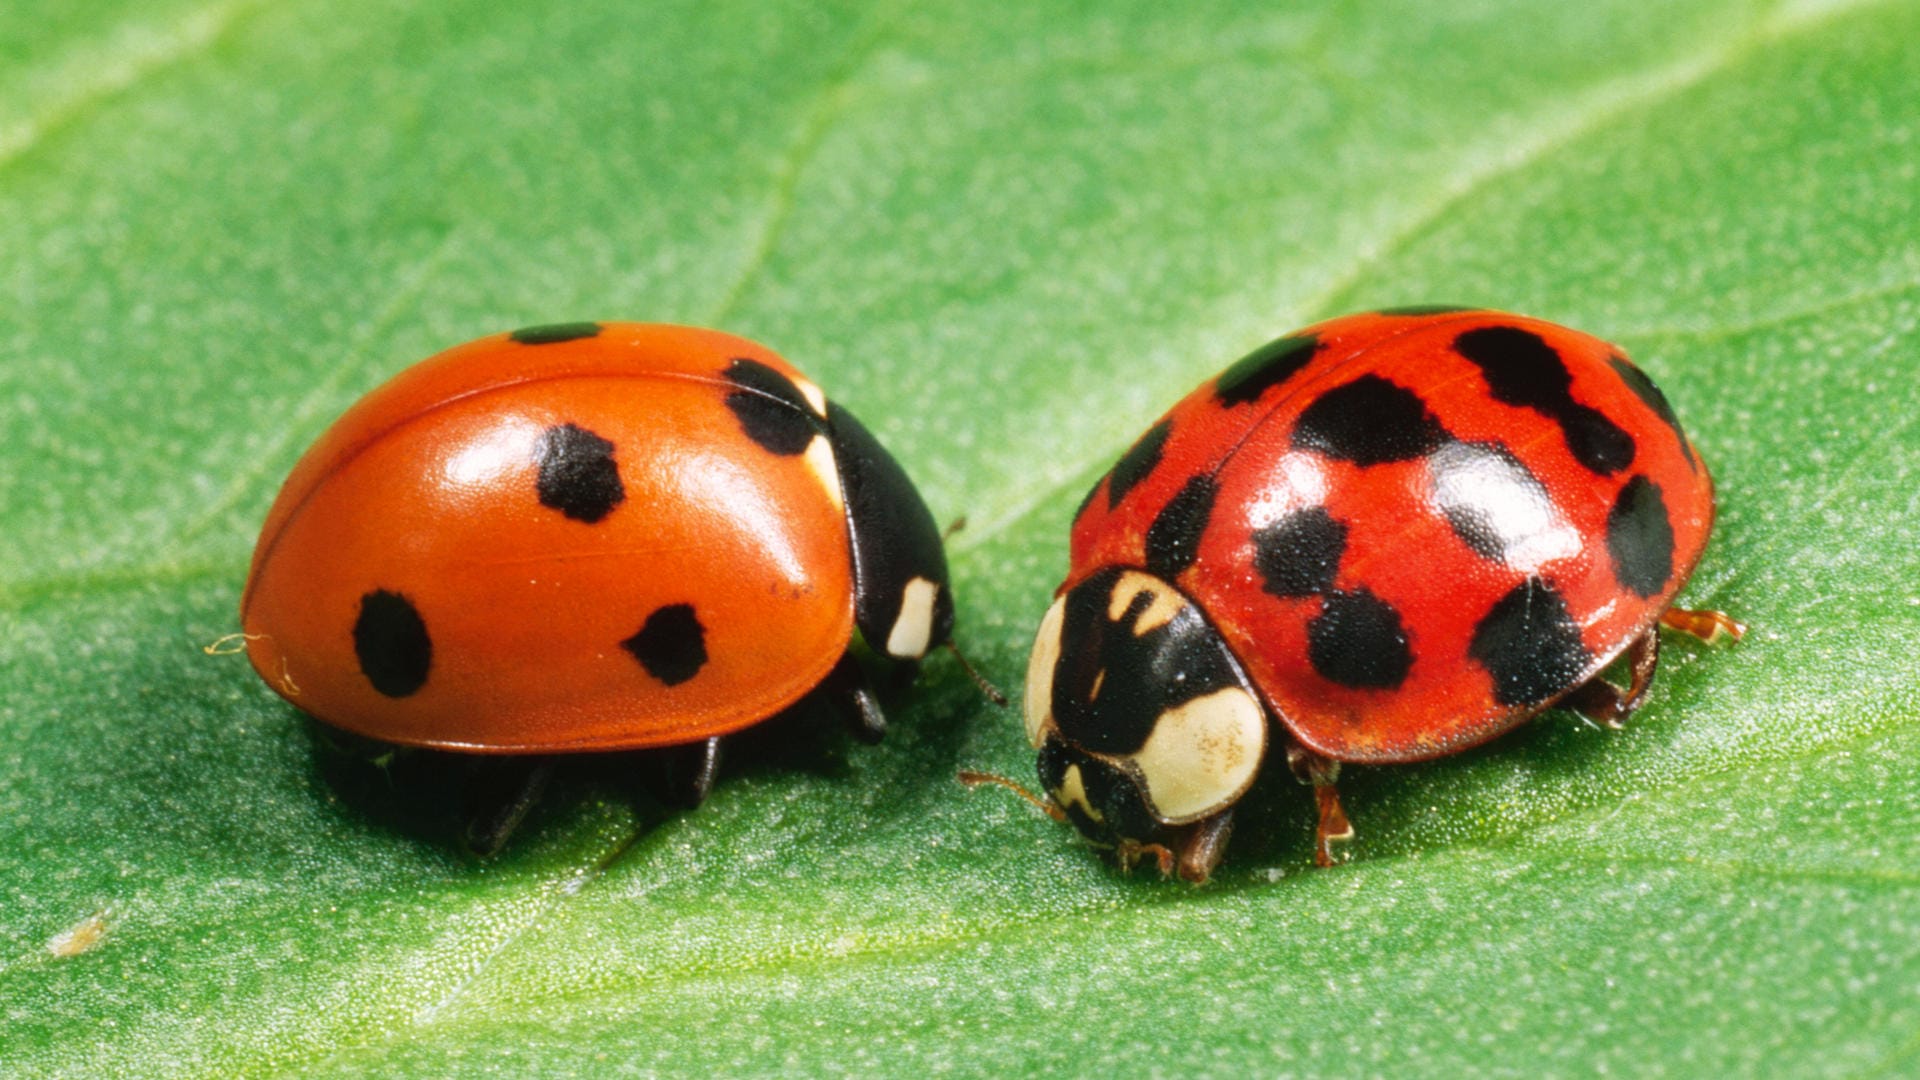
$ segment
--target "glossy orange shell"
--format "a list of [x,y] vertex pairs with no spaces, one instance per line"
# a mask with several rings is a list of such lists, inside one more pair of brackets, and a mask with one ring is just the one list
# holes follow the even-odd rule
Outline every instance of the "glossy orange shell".
[[[1677,428],[1627,383],[1612,361],[1625,355],[1597,338],[1540,320],[1486,311],[1443,314],[1360,314],[1300,330],[1321,345],[1306,365],[1250,403],[1223,408],[1210,379],[1167,413],[1168,434],[1157,463],[1111,508],[1104,479],[1074,522],[1068,589],[1107,565],[1146,567],[1145,540],[1157,516],[1196,473],[1214,471],[1219,490],[1192,563],[1172,580],[1207,612],[1282,724],[1307,748],[1337,760],[1386,763],[1428,759],[1483,742],[1515,726],[1552,702],[1510,707],[1496,700],[1492,675],[1468,654],[1478,619],[1535,574],[1562,596],[1591,662],[1559,694],[1600,671],[1669,606],[1704,550],[1714,515],[1713,487],[1705,464]],[[1527,565],[1513,565],[1476,553],[1435,509],[1426,458],[1361,466],[1301,449],[1292,441],[1301,413],[1325,391],[1369,373],[1415,392],[1457,444],[1498,444],[1524,464],[1544,487],[1558,521],[1542,528]],[[1388,689],[1339,686],[1309,664],[1309,621],[1322,610],[1322,596],[1280,598],[1262,589],[1252,534],[1289,511],[1319,506],[1350,526],[1334,589],[1368,590],[1400,614],[1413,661],[1401,685]],[[1495,401],[1481,372],[1451,348],[1462,332],[1489,326],[1514,327],[1539,336],[1559,353],[1571,374],[1570,397],[1633,435],[1632,465],[1603,476],[1578,462],[1559,423],[1539,410]],[[1663,494],[1674,537],[1671,574],[1652,596],[1635,595],[1618,581],[1607,548],[1608,514],[1626,484],[1637,475],[1655,483]]]
[[[854,609],[848,531],[838,493],[800,456],[777,456],[747,438],[725,398],[738,388],[721,374],[737,358],[753,359],[808,386],[796,371],[765,347],[722,333],[676,326],[604,323],[596,337],[525,345],[504,334],[458,346],[407,370],[354,405],[302,456],[273,505],[256,549],[241,612],[251,663],[290,702],[328,723],[391,743],[499,753],[640,748],[684,743],[748,727],[795,702],[823,679],[850,643]],[[625,499],[597,523],[573,520],[539,501],[536,456],[542,432],[570,422],[611,443]],[[361,599],[374,589],[398,592],[417,608],[431,638],[431,672],[416,693],[391,698],[372,688],[357,659],[353,631]],[[706,661],[693,678],[667,686],[621,644],[637,633],[652,611],[690,603],[704,629]]]

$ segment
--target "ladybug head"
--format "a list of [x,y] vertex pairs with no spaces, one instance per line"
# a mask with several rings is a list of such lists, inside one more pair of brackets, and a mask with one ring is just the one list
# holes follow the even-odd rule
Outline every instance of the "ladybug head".
[[1091,840],[1129,852],[1179,847],[1201,822],[1219,817],[1248,789],[1259,769],[1267,739],[1267,714],[1237,661],[1198,607],[1164,580],[1136,570],[1109,568],[1082,581],[1057,599],[1043,619],[1032,654],[1026,685],[1026,723],[1030,740],[1039,753],[1039,779],[1051,802]]

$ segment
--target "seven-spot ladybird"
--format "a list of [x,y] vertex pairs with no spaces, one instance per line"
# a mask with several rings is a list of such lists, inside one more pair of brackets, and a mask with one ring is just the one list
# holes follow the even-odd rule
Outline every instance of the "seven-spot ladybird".
[[240,608],[251,664],[275,691],[325,723],[389,744],[511,755],[695,745],[702,795],[722,737],[818,695],[841,707],[864,737],[878,739],[885,722],[851,646],[857,630],[870,652],[910,665],[950,637],[954,610],[940,531],[906,474],[859,421],[768,348],[720,332],[668,325],[584,323],[531,328],[463,344],[408,369],[352,406],[299,461],[267,514]]
[[[1332,863],[1331,845],[1352,835],[1334,786],[1340,763],[1413,763],[1483,743],[1553,705],[1616,727],[1644,700],[1654,671],[1661,624],[1705,638],[1744,631],[1724,614],[1670,607],[1703,551],[1715,513],[1708,469],[1655,384],[1609,343],[1547,322],[1484,310],[1423,308],[1354,315],[1311,326],[1258,349],[1194,391],[1142,435],[1090,492],[1071,526],[1071,569],[1039,626],[1026,682],[1025,717],[1050,811],[1131,863],[1146,854],[1191,880],[1204,880],[1222,857],[1235,803],[1253,782],[1272,744],[1318,798],[1317,863]],[[1623,689],[1600,674],[1624,653],[1631,678]]]

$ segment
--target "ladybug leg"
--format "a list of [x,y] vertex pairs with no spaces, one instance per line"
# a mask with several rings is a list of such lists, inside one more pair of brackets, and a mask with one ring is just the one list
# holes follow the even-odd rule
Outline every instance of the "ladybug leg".
[[1318,811],[1315,860],[1319,867],[1331,867],[1339,861],[1333,853],[1333,843],[1345,844],[1353,839],[1355,832],[1345,813],[1335,786],[1330,783],[1315,784],[1314,789]]
[[1336,785],[1340,766],[1339,762],[1312,752],[1297,744],[1287,746],[1287,761],[1297,780],[1313,787],[1317,806],[1315,863],[1321,867],[1331,867],[1338,861],[1333,854],[1333,844],[1351,842],[1355,833],[1340,801]]
[[[1570,693],[1562,703],[1600,726],[1618,730],[1646,698],[1657,666],[1659,647],[1658,627],[1650,629],[1629,645],[1627,653],[1630,669],[1630,684],[1624,690],[1599,677],[1593,678]],[[1710,643],[1724,637],[1736,641],[1746,633],[1746,626],[1719,611],[1670,608],[1660,616],[1659,625],[1685,633]]]
[[1661,615],[1660,624],[1710,643],[1716,642],[1723,636],[1738,642],[1744,635],[1748,627],[1722,612],[1711,610],[1670,608]]
[[1177,858],[1178,872],[1183,879],[1196,885],[1205,883],[1223,858],[1232,827],[1232,810],[1228,809],[1197,822],[1180,847]]
[[864,743],[873,744],[880,742],[887,729],[887,722],[864,670],[851,654],[845,654],[820,686],[819,692],[827,702],[845,717],[855,738]]
[[467,801],[471,813],[465,834],[466,845],[474,854],[484,858],[497,854],[544,792],[554,770],[554,758],[542,757],[527,759],[508,759],[500,765],[492,761],[482,762],[479,783],[469,793]]
[[1173,851],[1164,845],[1157,843],[1144,843],[1133,840],[1122,840],[1116,849],[1116,859],[1124,873],[1130,873],[1143,858],[1153,857],[1163,879],[1174,873],[1176,859]]
[[688,810],[695,809],[705,801],[711,791],[718,773],[721,759],[721,740],[718,736],[664,751],[667,777],[663,800]]
[[1597,676],[1575,689],[1564,699],[1563,704],[1598,725],[1615,730],[1622,728],[1633,712],[1642,705],[1649,692],[1658,661],[1659,639],[1657,629],[1650,629],[1628,646],[1627,655],[1631,673],[1629,686],[1623,689]]

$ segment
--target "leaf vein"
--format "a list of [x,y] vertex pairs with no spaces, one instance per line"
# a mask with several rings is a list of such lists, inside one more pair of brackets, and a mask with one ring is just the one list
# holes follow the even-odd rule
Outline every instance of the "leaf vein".
[[1765,20],[1754,31],[1729,39],[1716,41],[1676,61],[1618,79],[1580,98],[1579,103],[1556,118],[1545,121],[1519,145],[1502,141],[1503,152],[1484,158],[1449,177],[1427,201],[1386,234],[1381,241],[1363,250],[1297,309],[1296,322],[1342,307],[1371,270],[1403,251],[1438,225],[1449,211],[1500,179],[1521,175],[1557,151],[1573,145],[1622,115],[1647,109],[1685,93],[1761,49],[1823,26],[1843,13],[1886,0],[1848,0],[1811,16]]
[[857,98],[854,89],[858,73],[885,42],[889,26],[882,14],[873,23],[812,101],[787,149],[773,169],[774,182],[766,211],[739,271],[704,321],[711,326],[722,326],[734,313],[771,264],[797,207],[800,182],[828,137],[850,111]]
[[87,119],[109,101],[128,92],[156,75],[205,56],[246,16],[263,6],[263,0],[224,0],[193,9],[160,34],[141,34],[139,28],[124,26],[108,35],[115,39],[113,48],[87,51],[84,68],[89,77],[65,81],[65,90],[37,113],[0,128],[0,169],[15,164],[46,144],[48,136]]

